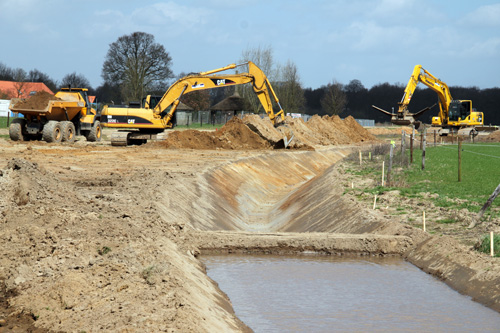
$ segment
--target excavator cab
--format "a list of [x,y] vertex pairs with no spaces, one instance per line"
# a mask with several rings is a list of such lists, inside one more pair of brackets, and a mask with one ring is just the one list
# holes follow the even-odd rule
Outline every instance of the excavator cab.
[[143,108],[150,109],[154,109],[160,100],[161,100],[162,96],[152,95],[148,95],[142,99],[141,107]]
[[471,111],[471,101],[468,101],[454,100],[450,102],[449,109],[449,113],[448,115],[449,121],[457,121],[464,120],[470,115]]

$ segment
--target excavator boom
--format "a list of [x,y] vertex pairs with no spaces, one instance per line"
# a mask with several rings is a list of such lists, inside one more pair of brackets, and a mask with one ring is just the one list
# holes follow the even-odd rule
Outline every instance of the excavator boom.
[[[250,61],[239,65],[233,64],[217,69],[188,75],[178,80],[172,84],[158,102],[154,105],[152,96],[147,96],[144,100],[142,107],[121,107],[105,106],[102,112],[103,126],[137,131],[133,132],[116,134],[117,139],[111,144],[116,145],[127,145],[132,135],[143,142],[166,129],[173,127],[172,119],[183,95],[195,91],[218,88],[233,85],[252,84],[253,89],[268,116],[275,126],[285,121],[285,114],[273,89],[270,82],[260,68]],[[248,65],[248,72],[233,74],[221,74],[220,72]],[[272,99],[280,109],[276,114],[273,109]]]
[[457,129],[466,128],[474,126],[482,126],[484,122],[483,113],[472,110],[472,102],[469,100],[453,100],[448,85],[431,74],[420,65],[416,65],[413,71],[400,102],[398,110],[396,114],[390,113],[382,109],[372,105],[375,109],[391,116],[391,122],[400,125],[406,125],[413,124],[417,129],[420,122],[416,119],[429,110],[434,107],[434,105],[423,109],[415,113],[410,113],[408,109],[409,104],[416,88],[420,82],[437,93],[438,97],[439,113],[437,117],[433,117],[432,121],[432,125],[442,127],[443,133],[447,133],[450,129]]
[[[154,113],[158,115],[165,111],[168,107],[173,106],[164,119],[166,128],[170,127],[171,120],[180,101],[181,96],[194,91],[201,90],[218,88],[230,85],[239,85],[251,83],[255,94],[257,95],[265,111],[273,123],[277,124],[276,118],[280,115],[282,122],[286,119],[278,99],[270,83],[264,73],[252,62],[239,65],[232,64],[222,68],[190,75],[184,77],[175,82],[167,91],[154,109]],[[215,74],[225,70],[232,69],[247,64],[249,69],[247,73],[235,74]],[[274,114],[271,95],[280,109],[278,113]]]

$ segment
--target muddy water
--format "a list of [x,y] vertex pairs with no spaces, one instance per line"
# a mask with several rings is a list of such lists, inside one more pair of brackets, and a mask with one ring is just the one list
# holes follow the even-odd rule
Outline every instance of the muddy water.
[[256,332],[282,332],[289,331],[316,332],[339,331],[457,331],[469,332],[490,331],[498,332],[500,325],[500,314],[477,303],[451,289],[443,283],[399,258],[350,258],[319,256],[308,256],[294,257],[272,256],[227,255],[223,256],[206,256],[202,258],[207,267],[208,274],[230,298],[237,316]]

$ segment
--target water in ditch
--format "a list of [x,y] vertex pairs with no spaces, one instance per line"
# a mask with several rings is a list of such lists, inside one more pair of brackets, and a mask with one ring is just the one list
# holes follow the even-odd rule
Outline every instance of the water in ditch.
[[201,258],[207,267],[208,274],[230,298],[237,316],[256,332],[288,332],[292,331],[311,332],[351,331],[421,331],[498,332],[500,325],[500,314],[460,294],[438,280],[399,258],[352,258],[325,256],[294,256],[212,255]]

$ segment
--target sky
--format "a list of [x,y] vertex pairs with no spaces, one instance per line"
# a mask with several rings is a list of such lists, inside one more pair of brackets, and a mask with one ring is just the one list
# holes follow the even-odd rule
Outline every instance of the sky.
[[60,81],[66,75],[74,72],[84,75],[95,89],[103,83],[101,71],[109,45],[120,37],[138,31],[150,33],[171,54],[173,74],[205,71],[222,67],[239,61],[244,50],[261,47],[272,49],[274,62],[284,65],[289,61],[295,63],[303,87],[315,89],[335,80],[346,85],[355,78],[367,88],[383,82],[406,84],[415,65],[420,64],[428,71],[451,86],[459,86],[485,88],[500,87],[500,1],[428,0],[241,0],[130,1],[126,0],[0,0],[0,63],[12,68],[37,69]]

